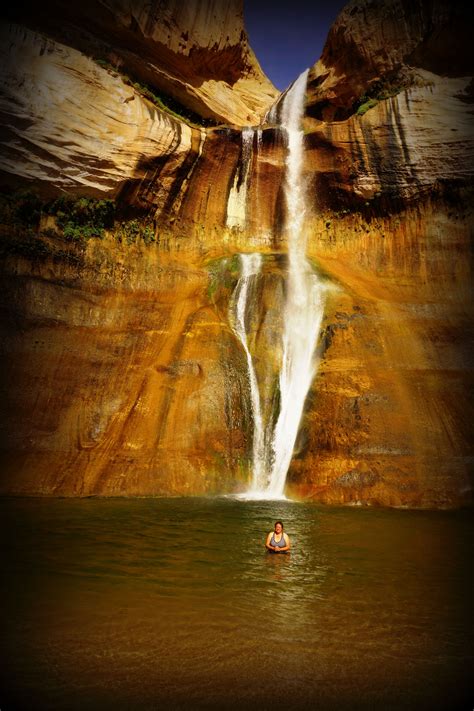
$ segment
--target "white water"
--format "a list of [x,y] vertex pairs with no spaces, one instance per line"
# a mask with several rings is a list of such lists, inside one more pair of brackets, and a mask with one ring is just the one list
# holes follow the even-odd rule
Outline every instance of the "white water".
[[304,135],[301,127],[307,78],[307,71],[301,75],[286,95],[282,109],[282,127],[287,132],[288,144],[286,167],[285,194],[287,206],[285,231],[287,237],[289,262],[286,299],[284,311],[283,354],[280,375],[280,410],[272,440],[273,460],[269,483],[267,490],[269,497],[278,497],[283,494],[287,473],[291,460],[306,397],[315,373],[314,353],[323,315],[325,289],[306,258],[307,235],[304,230],[305,212],[305,187],[302,173],[304,142]]
[[262,258],[260,254],[240,254],[241,274],[234,295],[233,311],[235,315],[234,331],[243,345],[247,360],[253,418],[254,422],[252,455],[253,469],[253,476],[251,491],[257,492],[264,486],[265,468],[265,457],[264,428],[261,409],[259,388],[251,354],[249,349],[246,322],[247,303],[251,286],[255,284],[261,269]]
[[247,358],[254,423],[253,450],[253,475],[251,487],[242,497],[258,499],[283,499],[287,472],[290,464],[307,394],[316,371],[315,350],[324,310],[325,287],[316,275],[306,257],[307,236],[304,230],[305,216],[305,186],[302,172],[304,144],[304,135],[301,129],[307,78],[307,70],[297,80],[280,101],[279,106],[275,105],[269,114],[269,120],[276,121],[277,114],[281,114],[281,130],[285,131],[288,145],[286,161],[285,189],[286,207],[285,233],[288,247],[288,269],[283,317],[282,358],[279,380],[280,396],[280,408],[273,431],[265,434],[258,383],[248,343],[245,316],[252,297],[249,291],[252,281],[260,273],[262,260],[260,255],[240,255],[242,268],[234,299],[235,331],[242,343]]

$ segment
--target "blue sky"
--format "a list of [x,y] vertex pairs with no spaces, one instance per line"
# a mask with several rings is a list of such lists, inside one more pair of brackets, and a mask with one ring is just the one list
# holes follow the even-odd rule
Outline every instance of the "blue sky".
[[321,55],[330,26],[348,0],[244,0],[244,21],[251,45],[263,70],[279,90],[283,90],[307,68],[313,65]]

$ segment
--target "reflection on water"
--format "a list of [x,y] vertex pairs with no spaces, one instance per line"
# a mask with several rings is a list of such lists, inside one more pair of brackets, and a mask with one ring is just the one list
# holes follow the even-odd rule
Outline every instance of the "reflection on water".
[[[320,507],[286,501],[237,501],[226,497],[140,500],[0,500],[4,578],[2,583],[3,695],[0,708],[69,709],[272,708],[283,705],[287,708],[356,709],[471,708],[470,668],[472,524],[466,512],[419,512]],[[276,519],[282,519],[293,546],[289,555],[268,555],[264,548],[265,537]]]

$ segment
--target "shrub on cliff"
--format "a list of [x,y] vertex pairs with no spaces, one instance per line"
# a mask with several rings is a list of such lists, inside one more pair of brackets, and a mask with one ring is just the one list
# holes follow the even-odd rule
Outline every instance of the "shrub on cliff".
[[94,238],[103,238],[105,228],[110,228],[114,225],[115,204],[112,200],[87,198],[86,197],[74,198],[67,196],[61,196],[45,206],[45,212],[55,217],[57,226],[62,230],[65,238],[71,240],[76,240]]
[[357,109],[356,114],[359,116],[363,115],[371,108],[372,108],[378,104],[377,100],[373,98],[370,98],[362,103]]
[[114,231],[115,235],[119,242],[124,242],[129,245],[141,241],[148,245],[156,241],[153,225],[145,222],[141,222],[135,219],[116,223]]
[[[134,219],[121,221],[116,221],[116,205],[113,200],[63,195],[52,200],[43,201],[34,191],[25,190],[14,193],[0,195],[0,225],[6,226],[10,235],[28,239],[33,250],[35,238],[63,239],[69,242],[83,243],[89,239],[100,239],[104,237],[106,229],[113,231],[118,241],[130,245],[140,241],[148,245],[156,242],[155,228],[151,221]],[[54,218],[52,223],[40,219],[48,216]]]

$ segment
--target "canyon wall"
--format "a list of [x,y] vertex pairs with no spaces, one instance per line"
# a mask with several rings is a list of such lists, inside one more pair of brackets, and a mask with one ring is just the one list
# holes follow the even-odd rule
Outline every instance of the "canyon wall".
[[[111,15],[109,3],[85,3],[73,18],[60,1],[46,19],[14,11],[2,30],[1,181],[5,196],[2,224],[4,359],[1,492],[19,494],[100,495],[202,494],[243,490],[248,482],[253,428],[245,356],[229,322],[229,308],[239,273],[235,253],[257,251],[267,256],[267,277],[261,281],[252,344],[262,374],[279,346],[264,353],[257,336],[282,308],[285,243],[282,229],[285,138],[273,123],[257,125],[276,94],[256,63],[243,32],[241,5],[160,3],[160,9],[122,0]],[[442,4],[392,2],[350,2],[332,28],[322,56],[310,72],[304,126],[309,256],[331,285],[318,351],[321,363],[308,400],[287,483],[290,495],[324,502],[439,507],[462,505],[471,501],[472,342],[471,253],[473,152],[472,121],[472,70],[461,9]],[[60,195],[113,202],[115,218],[96,236],[85,238],[61,225],[61,215],[47,206]],[[36,192],[40,213],[33,225],[21,218],[29,203],[17,193],[26,186]],[[456,35],[460,49],[452,60],[452,36]],[[155,101],[161,90],[165,104]]]
[[[243,25],[243,8],[240,0],[231,0],[224,4],[216,0],[189,0],[185,3],[171,1],[146,3],[141,0],[89,0],[72,5],[64,0],[48,0],[42,7],[20,3],[5,8],[4,15],[10,22],[47,36],[50,40],[47,54],[55,54],[53,40],[62,45],[93,58],[102,66],[129,78],[132,83],[148,86],[185,114],[212,123],[223,121],[243,125],[257,121],[261,113],[279,94],[262,71],[249,45]],[[61,60],[52,56],[55,65],[61,65]]]
[[302,433],[302,454],[296,458],[290,477],[300,487],[304,481],[309,495],[330,502],[383,502],[395,505],[448,505],[470,500],[472,489],[472,275],[471,271],[473,146],[472,113],[472,54],[468,51],[467,28],[472,26],[472,13],[458,4],[394,3],[349,2],[331,29],[321,60],[317,62],[309,77],[306,127],[311,184],[321,213],[314,216],[313,247],[315,258],[341,285],[340,297],[335,298],[333,318],[328,311],[323,343],[327,346],[313,392],[314,402]]

